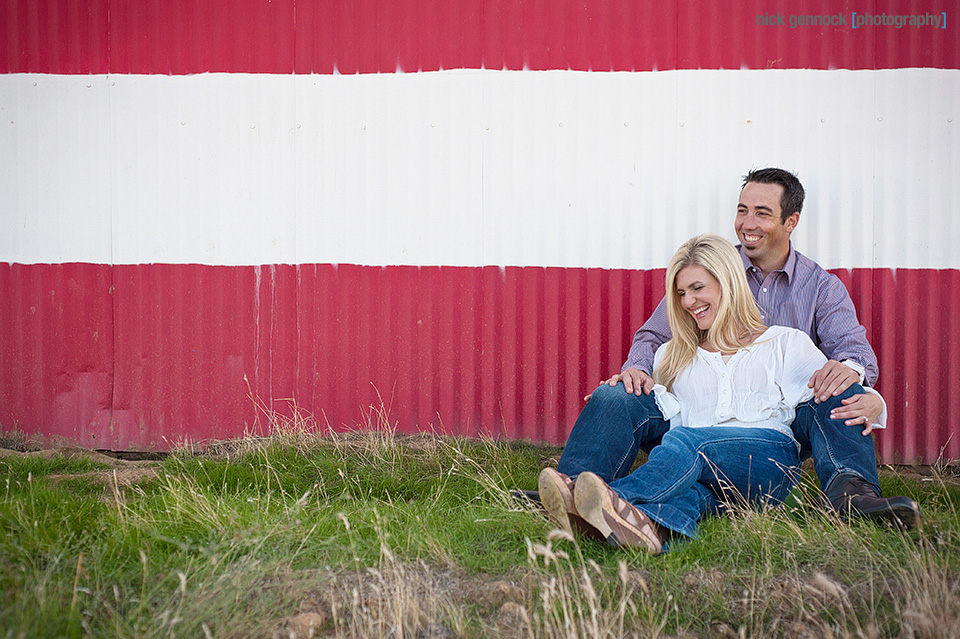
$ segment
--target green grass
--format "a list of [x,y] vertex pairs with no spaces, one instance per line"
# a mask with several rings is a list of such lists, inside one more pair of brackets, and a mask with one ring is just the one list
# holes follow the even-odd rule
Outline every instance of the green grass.
[[0,470],[5,478],[21,486],[28,482],[33,475],[40,476],[52,474],[80,473],[109,468],[106,464],[88,459],[55,455],[43,457],[35,456],[15,456],[0,458]]
[[545,518],[511,501],[509,490],[534,487],[539,469],[556,461],[560,449],[504,442],[419,436],[401,437],[379,429],[319,437],[306,429],[286,426],[274,437],[232,442],[209,448],[218,454],[183,450],[156,464],[157,475],[126,486],[117,481],[109,467],[76,457],[0,457],[0,637],[285,637],[297,632],[298,613],[313,613],[316,636],[375,637],[443,636],[496,637],[750,636],[959,636],[960,614],[960,488],[941,478],[925,482],[884,471],[880,482],[887,493],[908,494],[922,503],[923,529],[904,533],[863,522],[844,523],[805,505],[815,481],[810,477],[782,510],[737,513],[703,522],[701,537],[659,557],[556,537]]

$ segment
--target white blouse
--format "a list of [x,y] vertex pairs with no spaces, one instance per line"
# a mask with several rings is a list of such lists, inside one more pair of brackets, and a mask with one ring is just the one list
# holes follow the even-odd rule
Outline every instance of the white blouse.
[[[704,427],[716,425],[775,429],[793,438],[790,426],[795,416],[795,407],[813,397],[813,390],[807,386],[810,377],[826,363],[827,359],[804,332],[789,327],[775,326],[769,328],[750,347],[741,348],[725,363],[721,354],[698,348],[695,361],[677,376],[671,393],[661,384],[654,385],[655,399],[665,418],[671,420],[671,426]],[[882,415],[875,422],[875,428],[885,427],[887,407],[884,402]],[[658,366],[663,356],[665,344],[656,351],[654,367]],[[867,392],[878,395],[873,389],[867,388]]]

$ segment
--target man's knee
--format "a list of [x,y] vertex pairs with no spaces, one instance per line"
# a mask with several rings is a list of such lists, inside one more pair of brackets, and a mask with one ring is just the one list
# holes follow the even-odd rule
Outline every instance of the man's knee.
[[866,392],[860,384],[853,384],[840,394],[836,396],[832,396],[822,402],[816,402],[813,398],[799,404],[796,408],[796,416],[800,417],[803,412],[807,412],[819,415],[821,419],[829,419],[829,413],[834,409],[841,406],[843,400],[858,394],[866,394]]
[[619,403],[628,397],[622,382],[621,382],[615,386],[611,386],[607,383],[603,383],[594,390],[590,401],[602,403],[617,402]]
[[856,383],[848,387],[844,392],[837,396],[838,399],[843,399],[859,394],[866,394],[866,392],[862,385]]
[[866,392],[860,384],[853,384],[840,394],[836,396],[831,396],[826,400],[817,404],[812,403],[815,411],[820,417],[821,421],[827,421],[831,419],[830,414],[836,408],[843,406],[843,400],[856,395],[866,394]]

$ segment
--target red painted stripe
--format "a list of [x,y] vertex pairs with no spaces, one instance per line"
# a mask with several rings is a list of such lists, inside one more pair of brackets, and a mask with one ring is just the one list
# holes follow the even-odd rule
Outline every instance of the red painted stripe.
[[86,446],[97,447],[110,430],[111,404],[114,380],[115,341],[113,309],[114,293],[111,266],[95,264],[21,265],[0,263],[0,423],[0,427],[82,442]]
[[932,301],[960,295],[960,271],[953,269],[855,269],[851,272],[835,270],[848,288],[879,359],[881,374],[877,387],[887,401],[891,427],[877,438],[879,459],[889,463],[920,461],[931,463],[941,458],[954,459],[960,457],[960,438],[956,437],[953,426],[960,417],[960,396],[953,381],[960,372],[960,312],[957,308]]
[[[101,448],[167,448],[175,441],[235,437],[265,422],[253,403],[289,416],[294,405],[337,429],[388,416],[386,423],[405,432],[432,429],[451,434],[500,436],[563,443],[582,405],[581,397],[621,365],[634,332],[663,295],[663,270],[642,271],[550,268],[377,267],[319,265],[239,267],[158,264],[114,266],[76,263],[48,265],[0,264],[0,426]],[[880,360],[880,389],[890,409],[890,428],[877,436],[879,456],[885,462],[934,462],[943,451],[947,458],[960,458],[960,442],[950,427],[960,419],[960,397],[951,383],[960,368],[960,310],[928,301],[960,296],[960,270],[855,269],[834,271],[848,286]]]
[[[131,74],[187,74],[209,72],[290,73],[392,73],[461,68],[624,71],[739,68],[879,69],[917,67],[960,68],[960,40],[957,36],[960,0],[848,0],[840,3],[823,0],[785,0],[641,2],[618,0],[585,3],[579,0],[469,0],[453,2],[442,0],[315,0],[234,0],[228,2],[173,0],[122,1],[112,0],[1,0],[0,5],[0,73]],[[946,16],[946,28],[869,26],[851,29],[852,13],[860,14]],[[791,16],[830,16],[845,15],[846,26],[789,26]],[[784,25],[757,24],[771,17],[783,17]]]

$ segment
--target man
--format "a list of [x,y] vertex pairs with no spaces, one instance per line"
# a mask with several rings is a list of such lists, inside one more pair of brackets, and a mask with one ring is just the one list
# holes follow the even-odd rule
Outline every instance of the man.
[[[766,325],[790,326],[805,331],[830,361],[809,380],[815,398],[798,406],[792,430],[801,447],[801,458],[813,455],[815,469],[828,502],[842,515],[892,521],[909,528],[916,525],[920,517],[917,503],[906,497],[881,498],[872,430],[884,407],[878,396],[866,393],[860,384],[874,385],[878,375],[877,361],[846,289],[838,279],[792,248],[789,236],[798,224],[805,191],[796,176],[782,169],[770,168],[750,172],[744,179],[734,223],[747,278]],[[637,332],[623,369],[594,391],[571,431],[557,470],[574,478],[584,471],[592,471],[608,482],[628,474],[640,449],[649,451],[669,428],[654,400],[651,374],[655,350],[671,337],[663,300],[651,317]]]

